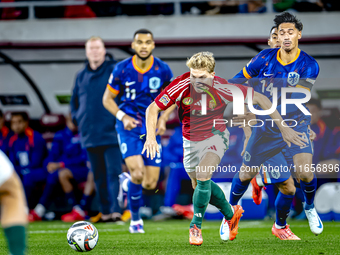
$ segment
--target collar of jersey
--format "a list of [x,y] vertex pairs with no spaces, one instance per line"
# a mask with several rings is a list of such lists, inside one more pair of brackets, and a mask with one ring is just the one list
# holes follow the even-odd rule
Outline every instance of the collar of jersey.
[[149,66],[148,66],[146,70],[143,71],[140,67],[137,66],[136,61],[136,55],[134,55],[132,59],[132,63],[135,70],[140,73],[143,74],[149,71],[152,67],[154,63],[154,58],[153,56],[149,56],[151,57],[151,61]]
[[280,48],[277,52],[277,59],[280,64],[284,66],[288,65],[296,61],[300,54],[301,50],[299,48],[298,51],[294,59],[288,63],[283,62],[280,57],[280,55],[279,57],[280,51],[281,50]]

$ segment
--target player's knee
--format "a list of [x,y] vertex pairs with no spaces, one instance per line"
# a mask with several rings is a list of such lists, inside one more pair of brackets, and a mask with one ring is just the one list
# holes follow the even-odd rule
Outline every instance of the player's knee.
[[153,181],[148,181],[143,183],[143,188],[148,190],[152,190],[156,188],[157,186],[157,181],[155,180],[151,180]]
[[251,173],[247,172],[239,172],[239,178],[241,182],[249,181],[254,177]]
[[313,180],[314,176],[315,175],[311,172],[301,172],[300,174],[299,172],[299,177],[302,181],[307,182],[311,182]]
[[285,185],[281,188],[280,189],[280,190],[283,194],[288,195],[295,195],[296,189],[294,185]]
[[132,171],[130,172],[131,178],[131,180],[134,182],[132,183],[141,184],[143,181],[143,175],[142,171]]

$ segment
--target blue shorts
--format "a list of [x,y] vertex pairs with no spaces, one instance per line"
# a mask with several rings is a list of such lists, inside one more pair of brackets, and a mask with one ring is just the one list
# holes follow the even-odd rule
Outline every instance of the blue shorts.
[[[145,141],[146,141],[146,135],[144,134],[140,134],[140,133],[133,130],[129,131],[125,130],[118,130],[117,128],[119,147],[120,145],[120,149],[123,159],[124,159],[131,156],[137,155],[141,155]],[[144,165],[147,166],[153,166],[160,167],[161,165],[162,160],[161,153],[162,151],[161,140],[160,136],[157,136],[156,139],[160,149],[160,153],[157,153],[155,158],[152,161],[151,159],[146,157],[146,151],[142,156],[142,157],[144,161]]]
[[73,177],[76,182],[76,183],[80,183],[85,182],[87,181],[87,177],[89,170],[87,167],[81,166],[73,166],[69,167],[65,167],[68,169],[72,172]]
[[308,153],[313,154],[313,145],[310,139],[310,130],[307,125],[299,125],[294,128],[294,130],[303,134],[306,146],[302,147],[292,144],[289,148],[286,143],[283,141],[281,133],[272,134],[265,132],[259,128],[254,128],[251,136],[248,142],[245,153],[243,159],[243,163],[247,166],[261,166],[265,162],[284,150],[285,149],[292,157],[297,154],[302,153]]
[[263,163],[261,167],[260,174],[262,178],[262,182],[266,185],[280,183],[286,181],[291,175],[291,170],[294,171],[294,164],[291,157],[287,161],[287,157],[284,153],[280,152],[273,157],[268,160],[264,163]]

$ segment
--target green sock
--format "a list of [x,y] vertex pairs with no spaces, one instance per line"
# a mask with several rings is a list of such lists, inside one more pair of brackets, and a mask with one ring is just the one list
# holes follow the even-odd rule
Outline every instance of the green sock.
[[225,195],[221,188],[215,183],[212,180],[211,183],[211,198],[209,203],[214,206],[217,207],[227,220],[230,220],[233,216],[233,212],[232,207],[225,197]]
[[201,181],[197,180],[197,186],[195,189],[193,196],[194,215],[190,224],[190,228],[194,227],[194,223],[198,228],[201,228],[201,225],[203,220],[204,214],[209,203],[209,202],[211,195],[211,180],[205,181]]
[[4,229],[5,234],[7,238],[9,249],[11,254],[14,255],[23,255],[25,254],[26,246],[26,230],[24,226],[13,226]]

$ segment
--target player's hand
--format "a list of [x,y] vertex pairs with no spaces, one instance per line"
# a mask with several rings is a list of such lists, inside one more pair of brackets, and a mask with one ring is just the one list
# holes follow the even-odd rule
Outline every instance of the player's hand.
[[310,140],[313,141],[314,141],[315,137],[316,139],[316,134],[309,126],[310,134]]
[[248,142],[250,137],[247,137],[246,135],[244,142],[243,149],[241,153],[241,156],[243,156],[245,152],[247,145]]
[[159,135],[163,135],[165,133],[166,129],[166,120],[164,118],[160,117],[157,123],[156,132],[156,136]]
[[291,147],[291,143],[301,147],[305,147],[306,146],[305,141],[306,143],[305,135],[302,133],[296,131],[289,127],[283,127],[279,130],[281,130],[283,140],[287,143],[289,147]]
[[148,159],[150,157],[152,161],[155,157],[157,155],[155,154],[160,152],[159,149],[158,143],[157,143],[156,139],[147,139],[144,145],[142,152],[143,155],[146,150],[146,155]]
[[[249,126],[248,124],[250,120],[252,123],[252,125],[254,125],[258,122],[254,121],[251,121],[252,120],[256,120],[256,115],[250,112],[248,112],[243,115],[238,115],[234,117],[233,116],[232,122],[233,120],[233,126],[238,126],[242,127]],[[245,123],[245,125],[242,124]]]
[[49,162],[47,166],[47,170],[49,173],[53,173],[54,172],[61,167],[61,166],[59,162]]
[[126,114],[125,114],[123,118],[122,119],[122,120],[124,127],[125,130],[129,130],[129,131],[133,129],[134,128],[136,128],[139,123],[140,122],[136,120],[132,117]]

